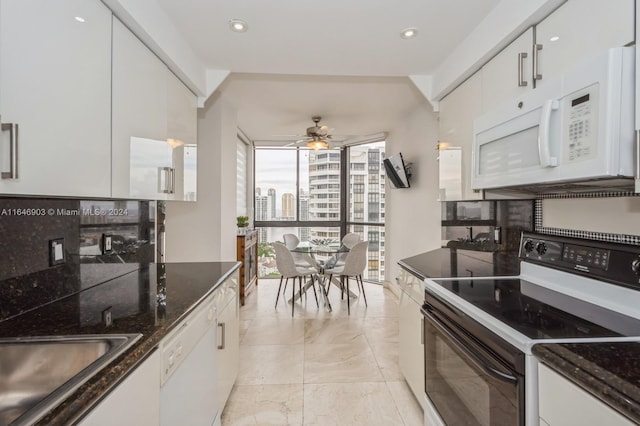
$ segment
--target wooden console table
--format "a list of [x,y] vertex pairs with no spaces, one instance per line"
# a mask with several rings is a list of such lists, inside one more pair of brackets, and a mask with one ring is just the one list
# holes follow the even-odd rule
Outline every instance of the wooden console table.
[[237,260],[242,262],[239,273],[240,304],[244,306],[246,296],[253,290],[254,286],[258,284],[257,280],[258,242],[258,230],[250,231],[243,235],[237,235]]

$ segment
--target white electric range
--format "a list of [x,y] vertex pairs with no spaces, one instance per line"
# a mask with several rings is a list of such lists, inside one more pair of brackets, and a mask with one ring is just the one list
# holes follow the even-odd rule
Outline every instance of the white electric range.
[[425,386],[427,399],[424,424],[533,425],[539,424],[538,403],[538,363],[530,350],[537,343],[568,342],[640,341],[640,247],[586,240],[526,233],[522,236],[520,249],[521,269],[519,276],[445,279],[426,279],[425,303],[423,307],[425,350]]

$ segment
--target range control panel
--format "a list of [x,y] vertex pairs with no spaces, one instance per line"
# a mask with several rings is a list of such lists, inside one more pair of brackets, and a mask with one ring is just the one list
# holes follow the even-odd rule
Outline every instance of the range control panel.
[[589,247],[570,244],[565,244],[563,251],[563,260],[567,262],[574,263],[577,265],[581,265],[607,270],[609,264],[608,261],[610,254],[610,250]]
[[524,261],[534,263],[591,277],[627,287],[640,289],[640,246],[603,242],[599,241],[546,235],[523,232],[520,245],[520,258]]

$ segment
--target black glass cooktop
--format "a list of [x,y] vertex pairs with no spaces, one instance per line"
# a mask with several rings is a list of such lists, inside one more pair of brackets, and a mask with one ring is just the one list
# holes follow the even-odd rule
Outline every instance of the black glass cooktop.
[[[433,280],[434,282],[528,337],[538,339],[589,338],[631,336],[640,336],[640,320],[624,315],[552,290],[521,279],[490,279]],[[429,304],[429,299],[434,296],[427,291],[425,302]]]

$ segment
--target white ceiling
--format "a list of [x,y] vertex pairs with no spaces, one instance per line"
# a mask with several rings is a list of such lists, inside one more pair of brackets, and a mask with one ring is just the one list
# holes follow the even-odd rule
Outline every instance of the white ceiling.
[[[251,139],[268,139],[277,134],[299,134],[312,124],[311,115],[323,115],[323,123],[333,127],[336,134],[369,134],[393,128],[393,122],[419,103],[425,101],[406,76],[417,74],[429,75],[500,1],[493,0],[326,0],[317,3],[306,0],[157,0],[205,66],[210,69],[230,70],[232,74],[219,89],[238,106],[239,125]],[[228,21],[235,18],[248,21],[249,29],[246,33],[230,32]],[[418,29],[418,38],[407,40],[400,39],[400,31],[410,26]]]

